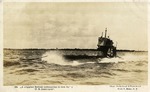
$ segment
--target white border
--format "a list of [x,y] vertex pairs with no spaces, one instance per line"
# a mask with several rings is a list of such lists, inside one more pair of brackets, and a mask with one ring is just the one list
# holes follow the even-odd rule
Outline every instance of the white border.
[[146,2],[149,0],[2,0],[5,2]]
[[3,87],[3,4],[1,0],[0,3],[0,90],[2,85]]
[[[14,89],[14,86],[3,86],[3,2],[147,2],[147,0],[2,0],[4,1],[0,1],[0,68],[1,66],[0,72],[1,70],[0,75],[0,92],[12,92],[16,91],[23,92],[35,92],[33,91],[38,92],[33,89]],[[140,90],[134,91],[135,90],[130,91],[124,90],[118,91],[120,90],[116,90],[116,88],[110,88],[109,85],[92,86],[88,86],[82,85],[84,86],[78,85],[70,85],[68,86],[73,86],[73,88],[65,89],[59,89],[53,90],[51,91],[58,92],[73,92],[71,91],[76,92],[93,92],[91,91],[96,92],[148,92],[150,91],[149,87],[150,89],[150,79],[149,81],[150,77],[149,75],[148,78],[148,85],[142,85],[142,87],[138,89]],[[150,42],[149,38],[150,39],[149,35],[150,33],[149,28],[150,30],[150,23],[149,25],[150,20],[149,15],[148,18],[148,46],[149,44],[148,48],[148,52],[150,49]],[[150,0],[148,0],[148,13],[149,13],[150,13]],[[148,72],[150,75],[150,65],[148,62]],[[150,57],[150,53],[149,51],[148,54]],[[46,92],[50,92],[48,91],[43,91]],[[150,60],[148,57],[148,61]],[[59,85],[62,86],[64,85]]]

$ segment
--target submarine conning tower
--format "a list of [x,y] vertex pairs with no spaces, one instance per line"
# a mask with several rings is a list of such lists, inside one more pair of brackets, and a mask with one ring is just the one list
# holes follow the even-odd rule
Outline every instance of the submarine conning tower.
[[98,45],[97,43],[98,48],[97,49],[103,53],[104,57],[108,57],[106,56],[111,57],[117,56],[116,55],[116,48],[117,47],[113,46],[113,42],[109,37],[108,35],[107,37],[107,27],[105,30],[105,35],[103,38],[103,31],[101,37],[98,37]]

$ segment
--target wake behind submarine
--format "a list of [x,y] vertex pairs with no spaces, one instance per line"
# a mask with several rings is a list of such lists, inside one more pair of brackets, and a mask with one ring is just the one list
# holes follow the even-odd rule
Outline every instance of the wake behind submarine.
[[102,34],[99,38],[98,36],[98,45],[97,43],[98,48],[96,49],[74,49],[65,51],[64,58],[69,59],[82,59],[97,58],[103,58],[107,57],[109,58],[116,57],[117,53],[116,52],[116,46],[114,46],[114,44],[113,40],[110,39],[108,35],[107,37],[107,27],[105,30],[105,34],[103,37],[103,31]]

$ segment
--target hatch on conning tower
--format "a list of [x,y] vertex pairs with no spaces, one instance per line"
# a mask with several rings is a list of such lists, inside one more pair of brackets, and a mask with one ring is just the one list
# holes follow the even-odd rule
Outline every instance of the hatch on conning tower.
[[113,46],[113,42],[109,37],[109,35],[107,38],[107,27],[105,30],[105,35],[103,38],[103,31],[101,37],[98,37],[98,42],[97,47],[98,45],[98,50],[103,52],[104,56],[108,56],[111,57],[116,56],[116,48],[117,47]]

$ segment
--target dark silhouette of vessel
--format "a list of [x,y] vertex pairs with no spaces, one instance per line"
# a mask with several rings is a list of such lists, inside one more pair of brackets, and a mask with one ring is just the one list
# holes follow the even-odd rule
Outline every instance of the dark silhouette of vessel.
[[[84,51],[84,49],[72,50],[73,53],[70,53],[69,51],[64,54],[63,56],[68,59],[83,59],[87,58],[85,59],[94,58],[99,58],[110,57],[108,58],[115,57],[116,55],[116,46],[114,46],[114,42],[108,37],[110,36],[107,36],[107,27],[105,30],[105,36],[103,36],[103,31],[102,34],[99,38],[98,36],[98,45],[97,43],[98,48],[94,50],[89,50],[85,49]],[[67,54],[68,53],[70,54]]]
[[109,38],[109,35],[107,38],[107,27],[105,30],[105,35],[103,38],[103,31],[101,37],[98,38],[98,45],[97,43],[98,49],[97,50],[102,52],[104,57],[112,57],[116,56],[116,48],[113,44],[115,43]]

